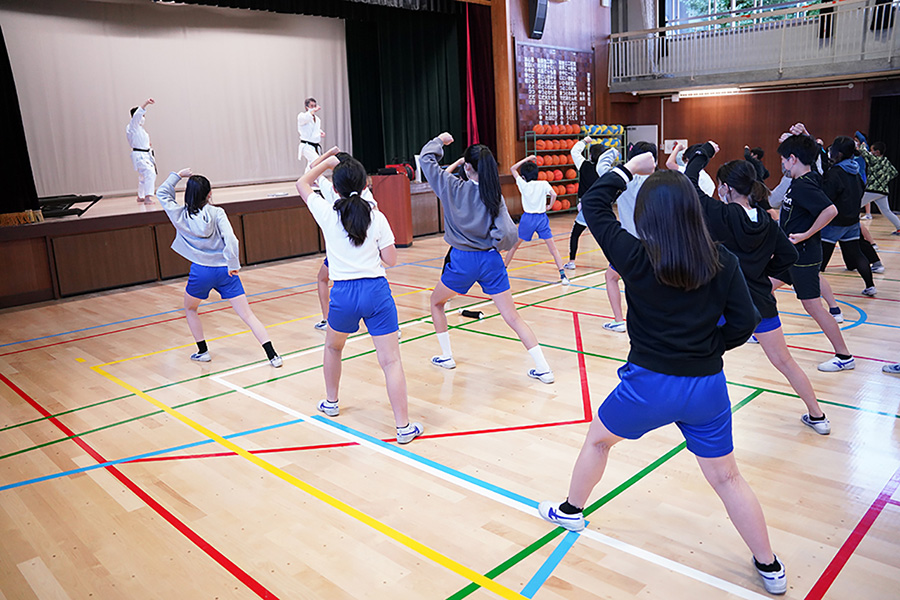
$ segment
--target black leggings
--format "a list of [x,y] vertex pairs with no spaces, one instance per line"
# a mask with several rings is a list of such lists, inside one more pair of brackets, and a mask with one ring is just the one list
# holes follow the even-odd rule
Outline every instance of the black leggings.
[[586,230],[586,226],[580,224],[575,222],[570,236],[569,249],[569,261],[574,261],[576,257],[580,235]]
[[[859,248],[863,255],[870,264],[880,262],[880,258],[870,242],[861,236],[859,242]],[[850,258],[846,253],[842,245],[841,251],[845,265],[848,270],[853,270],[857,267],[851,264]]]
[[[870,264],[860,249],[860,239],[848,241],[840,241],[841,249],[844,259],[847,265],[856,269],[867,287],[873,287],[874,285]],[[835,249],[835,244],[822,241],[823,257],[820,270],[825,271]]]

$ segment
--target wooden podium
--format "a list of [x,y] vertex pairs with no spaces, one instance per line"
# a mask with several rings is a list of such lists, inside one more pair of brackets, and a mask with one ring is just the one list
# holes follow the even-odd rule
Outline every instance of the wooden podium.
[[412,245],[413,233],[410,186],[410,181],[406,176],[399,174],[395,175],[372,175],[371,189],[379,209],[386,217],[392,229],[397,247],[407,247]]

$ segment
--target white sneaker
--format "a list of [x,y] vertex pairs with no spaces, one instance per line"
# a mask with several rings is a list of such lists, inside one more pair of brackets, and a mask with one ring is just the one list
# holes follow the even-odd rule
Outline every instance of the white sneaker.
[[435,356],[431,358],[431,363],[436,366],[446,369],[452,369],[456,368],[456,364],[452,356],[447,357],[441,356]]
[[894,364],[887,364],[882,367],[882,372],[889,374],[900,375],[900,363],[896,363]]
[[809,414],[805,414],[801,416],[801,421],[821,435],[829,435],[831,431],[830,421],[826,418],[820,421],[815,421],[810,418]]
[[278,354],[271,359],[269,361],[272,366],[276,368],[280,368],[283,364],[283,360],[282,359]]
[[828,372],[836,372],[846,370],[851,370],[855,368],[855,359],[852,357],[847,360],[841,360],[836,356],[829,360],[819,364],[817,367],[819,371]]
[[317,406],[317,409],[321,412],[330,417],[335,417],[339,415],[339,407],[338,402],[331,402],[326,399],[320,401]]
[[191,360],[199,362],[210,362],[211,358],[208,351],[201,353],[193,353],[190,357]]
[[748,338],[747,343],[752,344],[759,344],[759,340],[757,339],[755,335],[751,335],[749,339]]
[[[760,570],[757,565],[757,561],[753,557],[752,561],[755,568],[763,580],[764,587],[768,593],[775,595],[780,595],[785,593],[787,588],[786,574],[784,564],[779,561],[781,567],[779,571],[773,572],[767,572]],[[776,560],[778,560],[776,555]]]
[[561,276],[560,281],[561,285],[566,286],[570,285],[570,280],[565,275]]
[[603,328],[609,331],[619,333],[623,333],[627,331],[627,327],[625,321],[621,321],[617,322],[609,322],[603,324]]
[[869,297],[873,297],[876,296],[877,292],[876,288],[873,286],[872,286],[865,288],[862,292],[862,294]]
[[322,330],[323,331],[327,329],[327,320],[324,320],[324,319],[314,325],[314,328],[318,330]]
[[881,261],[877,261],[871,265],[871,269],[872,273],[878,274],[882,274],[886,271]]
[[[837,308],[838,312],[834,313],[835,312],[830,312],[831,315],[835,320],[839,324],[844,322],[844,319],[842,313],[839,308],[838,310]],[[830,311],[833,309],[829,309]]]
[[528,371],[528,376],[532,378],[537,379],[546,384],[550,384],[554,383],[555,379],[554,375],[552,370],[541,373],[538,373],[536,369],[532,369]]
[[860,219],[865,220],[870,220],[872,219],[872,215],[870,214],[865,214],[861,216]]
[[408,424],[406,428],[397,428],[397,442],[402,445],[407,444],[424,432],[423,424],[416,422]]
[[564,267],[565,270],[575,270],[576,266],[574,261],[570,261],[565,264]]
[[582,531],[585,527],[585,523],[582,511],[572,515],[564,513],[559,510],[560,503],[556,503],[545,501],[539,504],[538,511],[539,515],[545,520],[559,526],[572,531]]

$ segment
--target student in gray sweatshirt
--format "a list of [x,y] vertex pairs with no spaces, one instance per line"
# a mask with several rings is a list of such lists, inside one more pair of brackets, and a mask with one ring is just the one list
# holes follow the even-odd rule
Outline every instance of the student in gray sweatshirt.
[[[187,168],[170,174],[157,191],[157,198],[176,230],[176,236],[170,248],[192,263],[184,297],[184,304],[189,328],[197,344],[198,351],[190,356],[191,360],[205,363],[211,360],[198,312],[201,301],[207,299],[211,290],[215,289],[223,299],[228,299],[234,309],[263,347],[272,366],[282,367],[282,359],[275,351],[265,328],[251,310],[238,274],[240,267],[238,252],[239,244],[224,210],[211,204],[211,188],[209,180],[201,175],[195,175]],[[175,187],[182,177],[189,177],[185,191],[184,206],[175,201]]]
[[432,318],[442,354],[432,358],[432,364],[449,370],[456,367],[451,350],[445,307],[446,302],[457,294],[466,294],[475,282],[479,283],[484,293],[492,298],[505,322],[515,331],[534,361],[536,367],[528,371],[528,376],[549,384],[554,382],[554,376],[533,332],[516,310],[505,265],[499,251],[511,248],[517,236],[517,231],[501,195],[497,163],[489,148],[480,144],[467,147],[464,156],[465,181],[443,170],[438,164],[443,156],[443,146],[453,143],[453,137],[445,132],[427,143],[420,152],[420,168],[441,203],[444,217],[445,240],[450,246],[444,265],[440,281],[435,287],[430,300]]

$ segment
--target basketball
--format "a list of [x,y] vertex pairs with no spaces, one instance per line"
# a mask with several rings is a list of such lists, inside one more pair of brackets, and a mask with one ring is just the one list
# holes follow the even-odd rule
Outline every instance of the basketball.
[[545,129],[544,125],[540,124],[534,125],[533,130],[534,134],[540,135],[544,133]]
[[573,169],[568,169],[565,174],[565,178],[568,179],[576,179],[578,175],[576,171]]
[[561,170],[557,169],[553,171],[553,176],[554,180],[558,181],[563,179],[563,173]]
[[562,205],[561,201],[557,200],[558,201],[555,201],[551,207],[551,211],[557,211],[561,210],[562,206]]
[[538,166],[543,166],[544,164],[544,160],[542,156],[536,156],[535,160],[535,164]]
[[567,199],[563,200],[562,201],[562,209],[565,210],[569,209],[571,205],[569,200]]

